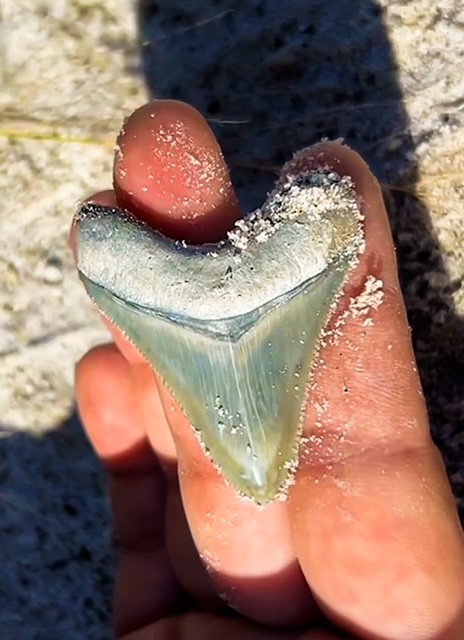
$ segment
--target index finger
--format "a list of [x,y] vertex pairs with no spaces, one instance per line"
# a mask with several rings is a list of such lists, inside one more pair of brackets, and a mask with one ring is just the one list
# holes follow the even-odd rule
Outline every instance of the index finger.
[[452,496],[440,458],[432,442],[397,274],[393,243],[379,185],[359,156],[341,146],[325,145],[314,154],[314,163],[328,164],[342,175],[351,175],[361,199],[365,222],[366,250],[350,280],[340,307],[329,327],[325,346],[315,376],[307,416],[297,481],[291,493],[290,506],[296,552],[305,575],[321,607],[343,627],[364,637],[389,640],[418,640],[462,637],[464,592],[464,553],[463,538]]

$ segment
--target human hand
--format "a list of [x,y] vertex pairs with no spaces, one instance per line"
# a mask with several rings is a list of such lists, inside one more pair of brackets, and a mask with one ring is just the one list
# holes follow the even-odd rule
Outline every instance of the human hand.
[[[87,433],[108,474],[116,531],[122,549],[115,594],[115,633],[126,640],[219,638],[327,640],[344,637],[377,640],[461,640],[464,636],[464,539],[440,455],[432,444],[400,290],[390,229],[378,185],[359,156],[339,144],[324,144],[314,149],[315,162],[328,163],[341,174],[351,175],[364,204],[366,249],[350,278],[331,325],[345,313],[338,340],[325,344],[315,376],[305,422],[299,467],[287,500],[258,508],[238,497],[202,452],[190,426],[158,378],[117,329],[109,325],[116,343],[91,350],[76,367],[77,402]],[[169,236],[197,243],[220,239],[240,214],[224,162],[212,134],[198,114],[184,104],[158,101],[139,109],[126,124],[116,153],[114,190],[97,194],[92,201],[122,206]],[[381,283],[380,296],[359,314],[350,303],[370,283]],[[78,250],[73,232],[70,237],[74,252]]]

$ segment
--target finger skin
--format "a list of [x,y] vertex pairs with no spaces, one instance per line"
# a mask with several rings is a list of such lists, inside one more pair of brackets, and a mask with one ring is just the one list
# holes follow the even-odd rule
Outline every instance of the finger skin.
[[148,444],[147,437],[138,418],[138,410],[131,383],[131,367],[115,345],[103,345],[90,350],[76,367],[75,380],[76,398],[81,418],[93,447],[107,469],[115,473],[136,467],[142,471],[150,469],[154,463],[154,455]]
[[[415,365],[406,316],[396,273],[393,245],[379,187],[361,159],[345,148],[320,147],[316,159],[353,178],[364,203],[366,250],[348,285],[340,311],[349,309],[350,297],[359,293],[369,276],[381,281],[383,298],[379,306],[362,315],[348,313],[334,340],[329,338],[316,373],[306,419],[300,466],[289,503],[296,549],[301,566],[321,606],[331,618],[360,637],[399,640],[459,639],[463,633],[464,563],[463,539],[454,503],[441,460],[430,439],[425,406]],[[339,321],[339,315],[332,319],[332,329]]]
[[121,640],[163,640],[288,640],[301,640],[300,632],[293,632],[269,629],[238,618],[222,618],[203,613],[190,613],[185,616],[165,619],[120,639]]
[[167,554],[165,542],[165,507],[166,489],[163,475],[139,421],[131,383],[130,366],[113,344],[92,349],[79,363],[76,370],[76,393],[80,414],[90,440],[108,472],[111,503],[113,511],[115,532],[121,548],[114,600],[115,629],[118,636],[142,627],[154,620],[178,611],[184,596]]
[[242,619],[224,618],[201,613],[194,613],[179,617],[172,617],[150,625],[126,636],[120,640],[167,640],[215,640],[219,638],[223,640],[348,640],[357,640],[353,637],[345,635],[342,636],[325,630],[316,630],[307,632],[275,630],[258,626]]

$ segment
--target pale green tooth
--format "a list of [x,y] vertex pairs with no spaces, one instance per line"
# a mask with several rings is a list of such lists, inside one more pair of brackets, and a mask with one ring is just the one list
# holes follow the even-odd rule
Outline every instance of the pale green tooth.
[[120,210],[85,204],[77,218],[78,269],[87,291],[104,314],[137,346],[164,381],[190,421],[205,451],[236,490],[258,503],[265,503],[283,494],[296,469],[299,440],[309,381],[326,324],[349,272],[363,248],[362,220],[352,183],[330,171],[306,172],[303,151],[284,170],[278,185],[262,209],[240,223],[226,241],[214,247],[185,247],[166,239]]
[[239,492],[259,503],[264,503],[274,498],[283,490],[295,467],[298,443],[308,381],[318,344],[318,340],[337,292],[344,277],[344,269],[332,268],[291,296],[287,296],[266,313],[237,340],[203,334],[195,330],[179,326],[160,317],[150,316],[135,307],[129,308],[104,289],[83,278],[87,290],[100,309],[118,325],[152,364],[174,396],[196,430],[203,446],[218,467]]

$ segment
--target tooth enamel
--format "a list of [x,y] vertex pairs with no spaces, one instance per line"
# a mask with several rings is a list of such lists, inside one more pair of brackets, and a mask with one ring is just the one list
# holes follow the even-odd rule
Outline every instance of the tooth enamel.
[[166,239],[121,210],[85,204],[78,214],[78,270],[88,292],[101,310],[138,347],[164,381],[191,422],[206,452],[236,490],[261,504],[276,498],[290,481],[295,468],[307,388],[324,329],[349,272],[363,248],[362,218],[351,182],[328,170],[308,173],[304,168],[304,151],[283,169],[278,185],[262,209],[239,221],[222,244],[192,248]]

